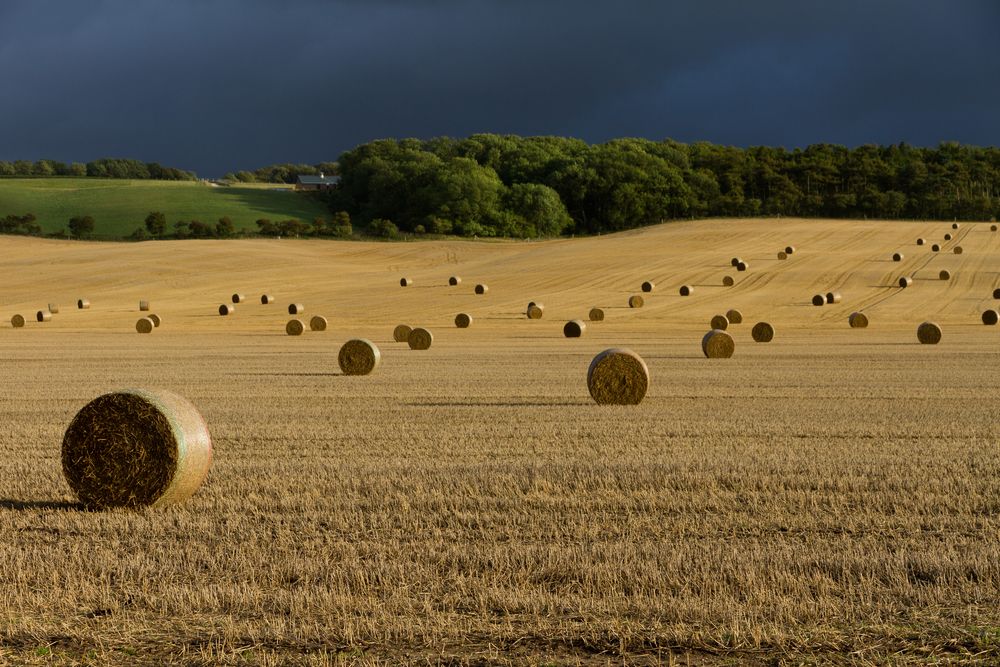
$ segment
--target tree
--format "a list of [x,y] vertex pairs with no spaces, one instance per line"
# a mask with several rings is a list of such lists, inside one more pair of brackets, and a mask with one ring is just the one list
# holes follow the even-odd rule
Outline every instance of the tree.
[[524,221],[524,227],[518,235],[530,237],[541,236],[556,236],[572,225],[573,221],[555,190],[545,185],[525,183],[519,183],[511,186],[505,198],[505,206]]
[[385,238],[397,238],[399,234],[398,228],[394,223],[389,220],[380,218],[371,221],[369,225],[369,232],[374,236]]
[[161,212],[151,212],[145,219],[145,226],[150,235],[156,238],[162,238],[166,232],[167,222],[165,215]]
[[224,216],[217,221],[215,232],[218,237],[223,238],[227,238],[232,237],[235,233],[235,226],[232,220],[228,216]]
[[91,235],[95,228],[95,222],[94,217],[89,216],[78,216],[70,219],[68,225],[69,231],[72,236],[78,238],[85,238]]

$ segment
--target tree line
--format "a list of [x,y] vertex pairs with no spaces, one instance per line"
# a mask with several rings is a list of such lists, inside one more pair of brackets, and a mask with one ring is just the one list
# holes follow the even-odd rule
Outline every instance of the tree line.
[[145,180],[197,180],[196,175],[192,172],[161,165],[155,162],[146,163],[138,160],[121,158],[104,158],[84,163],[77,162],[65,163],[60,161],[44,159],[32,162],[24,160],[10,161],[0,161],[0,177],[45,177],[60,176]]
[[317,175],[322,174],[332,176],[338,174],[338,164],[334,162],[322,162],[315,165],[286,163],[275,164],[259,168],[252,171],[243,170],[228,173],[224,176],[224,180],[241,183],[278,183],[291,184],[295,183],[299,175]]
[[745,149],[702,142],[685,144],[670,140],[620,139],[594,145],[570,138],[479,134],[464,138],[377,140],[343,153],[339,160],[340,186],[328,195],[331,210],[343,210],[374,233],[390,236],[396,232],[525,237],[611,232],[677,219],[708,217],[789,216],[842,218],[991,220],[1000,215],[1000,149],[944,143],[933,149],[905,145],[865,145],[852,149],[827,143],[791,150],[764,146]]

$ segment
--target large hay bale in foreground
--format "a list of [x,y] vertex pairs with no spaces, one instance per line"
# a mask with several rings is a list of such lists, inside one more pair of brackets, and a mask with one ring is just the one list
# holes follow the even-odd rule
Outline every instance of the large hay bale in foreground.
[[724,276],[723,279],[723,286],[732,287],[735,283],[734,279],[730,276]]
[[400,279],[400,286],[403,287],[407,287],[413,284],[413,280],[407,277],[404,277]]
[[262,294],[260,298],[261,305],[267,305],[273,303],[274,299],[273,295],[266,294]]
[[581,320],[571,320],[566,323],[563,329],[564,337],[571,338],[582,336],[586,329],[586,324]]
[[900,288],[907,288],[913,285],[913,278],[904,276],[899,279],[898,283]]
[[11,323],[14,328],[20,328],[24,327],[25,323],[25,319],[21,314],[16,314],[11,317]]
[[895,262],[901,262],[904,258],[903,254],[898,252],[897,252],[892,255],[892,260]]
[[956,254],[962,254],[963,250],[962,246],[955,246],[953,249],[953,253]]
[[785,250],[783,251],[788,255],[793,255],[796,250],[797,249],[793,246],[786,246]]
[[228,304],[221,304],[218,309],[219,315],[222,316],[227,316],[231,314],[235,311],[235,306]]
[[735,343],[733,338],[726,331],[714,329],[704,335],[702,342],[702,350],[705,356],[710,359],[729,358],[732,356],[735,350]]
[[77,302],[78,309],[88,309],[92,306],[88,299],[79,299]]
[[981,317],[983,324],[988,325],[997,325],[998,321],[1000,321],[1000,313],[995,309],[988,309],[983,312]]
[[304,305],[299,303],[292,303],[288,305],[287,311],[291,315],[296,315],[304,313]]
[[352,339],[343,344],[338,354],[338,362],[342,372],[346,375],[368,375],[379,365],[381,359],[380,349],[373,343],[365,339]]
[[602,308],[595,307],[590,310],[589,315],[589,319],[592,321],[603,321],[606,316]]
[[842,299],[842,295],[838,292],[828,292],[825,296],[827,304],[836,304],[841,303]]
[[297,336],[302,335],[305,329],[304,323],[298,319],[293,319],[288,321],[285,328],[286,330],[286,334],[292,336]]
[[743,321],[743,317],[741,311],[734,309],[729,309],[725,315],[728,320],[730,324],[741,324]]
[[149,311],[150,309],[150,304],[148,300],[140,300],[139,303],[139,310],[143,312]]
[[448,282],[450,286],[455,286],[460,285],[462,281],[460,277],[458,276],[451,276]]
[[142,317],[137,320],[135,327],[138,333],[147,334],[152,332],[155,327],[153,320],[148,317]]
[[152,313],[147,316],[153,323],[155,327],[160,327],[162,321],[160,317],[156,313]]
[[685,297],[690,296],[693,292],[693,287],[689,285],[682,285],[679,289],[679,295]]
[[746,262],[742,261],[738,263],[736,267],[738,272],[744,272],[748,270],[748,266],[749,266]]
[[426,350],[430,348],[433,342],[433,336],[431,332],[423,328],[418,327],[411,330],[407,340],[410,349],[415,350]]
[[237,304],[241,303],[245,301],[245,296],[241,293],[234,293],[231,297],[232,303]]
[[167,390],[129,390],[101,395],[83,407],[72,420],[64,435],[61,454],[63,473],[74,494],[86,507],[96,509],[122,507],[160,507],[184,501],[196,492],[209,472],[212,460],[211,438],[206,423],[195,406],[182,397]]
[[946,269],[942,269],[939,273],[939,279],[942,280],[950,280],[951,276],[951,272]]
[[541,319],[544,313],[544,304],[533,302],[529,302],[526,309],[526,316],[530,319],[534,320]]
[[49,303],[48,305],[47,303],[47,308],[50,313],[57,314],[59,313],[59,307],[58,305],[53,303]]
[[764,322],[757,322],[751,330],[751,335],[754,341],[760,343],[767,343],[772,341],[775,333],[774,328],[770,323]]
[[849,326],[852,328],[867,328],[869,323],[867,316],[861,312],[852,312],[849,317]]
[[480,295],[484,295],[488,292],[489,288],[486,284],[477,284],[474,289],[475,294]]
[[821,294],[817,294],[813,296],[811,301],[814,306],[823,306],[826,302],[825,296]]
[[407,342],[411,329],[412,328],[405,324],[399,324],[394,328],[393,335],[394,342]]
[[628,304],[630,308],[642,308],[644,304],[644,300],[642,296],[638,295],[634,295],[629,298]]
[[328,323],[327,319],[324,317],[319,315],[315,315],[310,319],[309,326],[311,331],[324,331],[327,329]]
[[933,244],[931,247],[932,252],[939,252],[940,250],[940,246],[937,244]]
[[924,238],[917,238],[916,243],[916,244],[920,246],[924,245],[926,241],[925,240]]
[[712,330],[720,330],[724,331],[728,328],[729,324],[728,318],[724,315],[716,315],[711,318],[710,325]]
[[36,320],[39,322],[47,322],[51,321],[52,317],[51,313],[46,310],[40,310],[36,312]]
[[935,323],[928,321],[918,325],[917,334],[918,339],[921,344],[936,344],[940,342],[942,335],[942,329]]
[[596,355],[588,368],[587,383],[590,394],[598,405],[638,405],[647,393],[650,381],[648,368],[640,356],[630,350],[622,348],[610,348]]
[[472,317],[465,313],[460,313],[456,315],[454,322],[457,328],[467,328],[471,325],[472,321]]
[[649,293],[653,291],[655,287],[654,283],[650,281],[644,281],[641,286],[641,291],[645,293]]

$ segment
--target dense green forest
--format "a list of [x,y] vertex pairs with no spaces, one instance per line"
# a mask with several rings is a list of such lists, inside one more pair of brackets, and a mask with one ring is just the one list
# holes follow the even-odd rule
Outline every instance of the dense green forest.
[[378,140],[345,152],[339,159],[340,187],[330,195],[331,210],[342,211],[374,233],[391,237],[399,232],[524,237],[616,231],[676,219],[719,216],[785,216],[895,219],[991,220],[1000,215],[1000,149],[946,143],[932,149],[906,145],[846,147],[823,143],[796,150],[768,147],[740,148],[703,143],[622,139],[592,146],[577,139],[479,134],[464,139]]
[[38,177],[48,177],[59,176],[105,178],[144,180],[196,180],[194,173],[171,167],[166,167],[154,162],[147,163],[132,159],[120,158],[104,158],[85,163],[76,162],[68,163],[45,159],[32,162],[24,160],[8,161],[0,160],[0,176],[23,177],[33,176]]

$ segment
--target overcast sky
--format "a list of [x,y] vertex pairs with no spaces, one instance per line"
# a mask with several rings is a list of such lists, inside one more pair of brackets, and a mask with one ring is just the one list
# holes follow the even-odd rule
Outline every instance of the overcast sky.
[[379,137],[465,136],[477,132],[567,135],[598,142],[621,136],[793,147],[822,142],[856,145],[869,142],[932,145],[949,140],[985,145],[1000,144],[1000,0],[651,0],[647,1],[521,0],[0,0],[0,159],[84,161],[101,157],[131,157],[191,169],[206,177],[272,163],[333,161],[344,150]]

